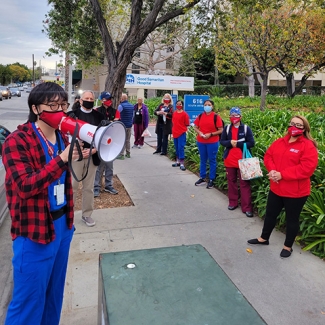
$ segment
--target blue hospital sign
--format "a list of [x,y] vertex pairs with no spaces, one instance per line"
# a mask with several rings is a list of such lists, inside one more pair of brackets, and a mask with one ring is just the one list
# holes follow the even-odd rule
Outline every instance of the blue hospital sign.
[[184,104],[185,110],[188,114],[190,118],[190,123],[192,124],[195,120],[199,114],[200,114],[204,111],[203,107],[204,101],[210,98],[208,95],[185,95],[184,98]]

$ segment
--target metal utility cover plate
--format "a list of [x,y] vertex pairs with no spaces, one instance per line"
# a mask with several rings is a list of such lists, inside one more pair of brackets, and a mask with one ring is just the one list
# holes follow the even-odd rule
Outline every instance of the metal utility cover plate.
[[100,254],[99,285],[99,324],[120,325],[211,325],[240,325],[245,324],[256,325],[265,323],[210,255],[201,245],[172,247]]

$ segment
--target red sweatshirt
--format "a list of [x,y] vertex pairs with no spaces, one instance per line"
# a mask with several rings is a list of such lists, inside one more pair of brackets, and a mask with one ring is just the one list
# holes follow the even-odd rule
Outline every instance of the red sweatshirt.
[[318,163],[318,152],[312,141],[301,135],[295,142],[289,143],[290,136],[288,135],[273,142],[266,152],[264,158],[264,163],[268,171],[275,170],[281,173],[282,179],[277,183],[273,181],[270,181],[270,187],[271,191],[280,196],[295,198],[306,196],[310,194],[310,178],[314,172]]

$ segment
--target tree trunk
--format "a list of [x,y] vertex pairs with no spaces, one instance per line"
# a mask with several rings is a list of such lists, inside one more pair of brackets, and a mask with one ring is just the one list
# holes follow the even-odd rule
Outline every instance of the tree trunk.
[[290,74],[286,74],[286,81],[287,91],[287,95],[289,98],[293,98],[293,96],[292,96],[295,90],[294,76],[293,73],[288,73]]
[[254,75],[250,75],[246,77],[246,78],[248,82],[248,89],[249,97],[255,97],[255,80]]
[[105,90],[111,93],[113,97],[113,107],[117,108],[120,102],[120,98],[123,91],[126,79],[126,71],[128,64],[128,62],[124,68],[121,62],[118,66],[114,66],[110,65],[108,69],[108,73],[107,77],[105,81]]
[[113,104],[116,108],[120,100],[120,96],[124,88],[126,77],[126,70],[129,64],[132,60],[132,56],[136,49],[141,46],[149,34],[158,27],[163,25],[172,19],[187,12],[187,10],[195,6],[201,0],[193,0],[173,10],[163,13],[158,19],[158,16],[163,7],[165,0],[155,0],[151,9],[147,16],[142,17],[143,0],[132,0],[131,6],[130,26],[121,42],[114,42],[108,30],[106,23],[100,4],[100,0],[90,0],[102,39],[106,58],[108,63],[108,75],[105,82],[105,90],[112,93],[113,99]]
[[255,97],[255,84],[254,69],[250,61],[245,57],[244,58],[247,65],[249,74],[246,77],[246,78],[248,82],[249,93],[249,97]]
[[265,110],[266,102],[267,86],[268,74],[265,74],[260,77],[262,77],[261,90],[261,97],[260,110],[263,111]]
[[302,89],[305,85],[309,76],[305,75],[304,75],[300,81],[300,83],[293,93],[292,94],[291,98],[293,98],[302,91]]

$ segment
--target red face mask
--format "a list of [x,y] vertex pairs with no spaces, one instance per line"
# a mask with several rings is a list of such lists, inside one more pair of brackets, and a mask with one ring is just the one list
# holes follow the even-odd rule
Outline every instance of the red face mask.
[[304,132],[304,129],[301,129],[294,126],[289,126],[288,128],[288,132],[290,136],[295,137],[301,136]]
[[59,111],[42,111],[39,115],[39,119],[46,123],[47,124],[51,127],[55,129],[58,129],[61,122],[62,118],[67,117],[67,116],[68,115],[61,110]]
[[180,110],[184,108],[183,107],[182,105],[176,105],[176,109]]
[[169,104],[170,103],[170,99],[164,99],[163,101],[165,104]]
[[236,124],[241,121],[241,117],[230,117],[230,120],[232,124]]
[[108,107],[110,107],[112,105],[112,101],[113,100],[109,99],[105,101],[104,100],[103,104]]

